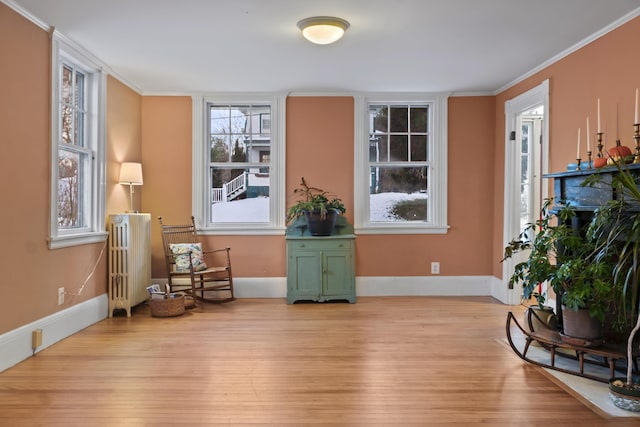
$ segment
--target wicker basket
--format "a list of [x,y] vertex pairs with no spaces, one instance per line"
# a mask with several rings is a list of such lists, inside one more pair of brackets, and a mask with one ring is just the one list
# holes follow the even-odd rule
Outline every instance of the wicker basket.
[[155,299],[153,298],[149,300],[150,309],[152,317],[173,317],[182,315],[185,311],[185,303],[183,295],[179,295],[171,298],[163,299]]

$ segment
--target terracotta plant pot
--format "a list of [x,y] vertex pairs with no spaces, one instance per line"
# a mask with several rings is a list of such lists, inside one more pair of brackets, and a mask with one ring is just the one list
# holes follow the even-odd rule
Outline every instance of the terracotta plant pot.
[[573,310],[565,306],[562,307],[563,330],[562,337],[572,344],[585,346],[595,346],[602,343],[603,330],[602,323],[597,319],[591,317],[588,309]]

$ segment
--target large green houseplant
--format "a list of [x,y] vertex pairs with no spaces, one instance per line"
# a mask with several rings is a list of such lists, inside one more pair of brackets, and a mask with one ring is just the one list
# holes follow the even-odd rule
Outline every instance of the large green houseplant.
[[[298,197],[298,201],[291,206],[287,212],[287,222],[292,222],[303,216],[306,218],[307,224],[312,235],[325,235],[330,234],[334,227],[337,215],[344,214],[346,209],[342,200],[332,193],[316,187],[310,187],[302,176],[300,186],[294,190],[294,194]],[[317,225],[317,229],[313,228]]]
[[[622,327],[629,331],[627,339],[627,371],[626,378],[612,381],[612,398],[615,404],[628,409],[640,410],[640,398],[635,396],[634,403],[626,402],[619,394],[624,391],[640,396],[640,382],[633,380],[633,347],[639,345],[635,338],[640,328],[640,194],[639,184],[640,175],[633,172],[622,160],[613,163],[618,170],[611,177],[610,185],[617,196],[596,211],[591,224],[591,230],[597,242],[598,251],[596,256],[609,256],[613,253],[616,261],[613,271],[613,280],[619,289],[617,306],[622,314],[620,322]],[[596,174],[587,179],[584,185],[594,186],[602,181],[602,175]],[[615,392],[620,393],[614,397]]]
[[529,251],[526,259],[516,264],[508,283],[511,289],[517,283],[522,283],[524,301],[535,298],[541,307],[547,296],[538,292],[539,285],[546,282],[550,286],[565,308],[573,311],[588,310],[590,317],[602,323],[609,308],[614,292],[611,282],[613,265],[610,257],[604,256],[596,257],[596,242],[586,230],[576,230],[569,225],[576,214],[575,209],[567,204],[561,204],[556,213],[551,211],[554,200],[551,198],[544,201],[539,219],[534,223],[529,224],[521,234],[506,245],[503,261],[514,256],[516,252]]

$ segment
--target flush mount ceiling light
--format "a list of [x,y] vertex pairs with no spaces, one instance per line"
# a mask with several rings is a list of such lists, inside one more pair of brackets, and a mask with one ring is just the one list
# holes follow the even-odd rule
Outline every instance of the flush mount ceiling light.
[[340,39],[350,24],[345,20],[340,18],[324,16],[319,16],[302,19],[297,24],[305,38],[313,43],[320,44],[330,44]]

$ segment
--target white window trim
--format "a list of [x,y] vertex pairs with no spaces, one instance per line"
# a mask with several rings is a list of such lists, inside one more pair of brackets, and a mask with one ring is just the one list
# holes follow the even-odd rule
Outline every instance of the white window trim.
[[[442,93],[376,93],[364,95],[357,95],[354,100],[355,116],[355,175],[354,179],[355,229],[356,234],[446,234],[449,228],[447,218],[447,179],[448,139],[447,128],[448,94]],[[431,104],[430,119],[432,123],[428,157],[434,163],[430,168],[430,196],[432,201],[429,205],[429,217],[433,219],[428,223],[407,222],[389,223],[374,223],[370,221],[369,203],[369,165],[368,138],[369,132],[368,109],[369,103],[407,103],[422,102]]]
[[[200,234],[219,235],[283,235],[285,231],[285,150],[286,94],[242,93],[222,93],[192,96],[193,115],[192,132],[192,209],[197,228]],[[205,188],[208,178],[210,149],[206,143],[208,141],[206,121],[207,116],[206,103],[237,104],[245,103],[258,104],[271,104],[271,147],[270,170],[270,207],[269,213],[270,221],[266,223],[222,223],[214,224],[208,223],[208,209],[210,209],[203,194],[208,190]]]
[[[105,229],[105,196],[106,192],[105,137],[106,113],[106,73],[102,70],[102,66],[87,53],[61,34],[54,31],[52,39],[51,80],[51,145],[50,168],[51,172],[50,181],[50,219],[48,244],[50,249],[54,249],[105,241],[108,235]],[[89,112],[88,116],[92,123],[92,146],[96,156],[93,160],[93,171],[90,184],[93,198],[90,202],[90,212],[86,218],[88,223],[87,227],[76,229],[59,229],[57,219],[58,175],[58,160],[60,124],[60,106],[59,102],[60,78],[60,66],[63,59],[70,61],[96,80],[89,88],[93,111]]]

